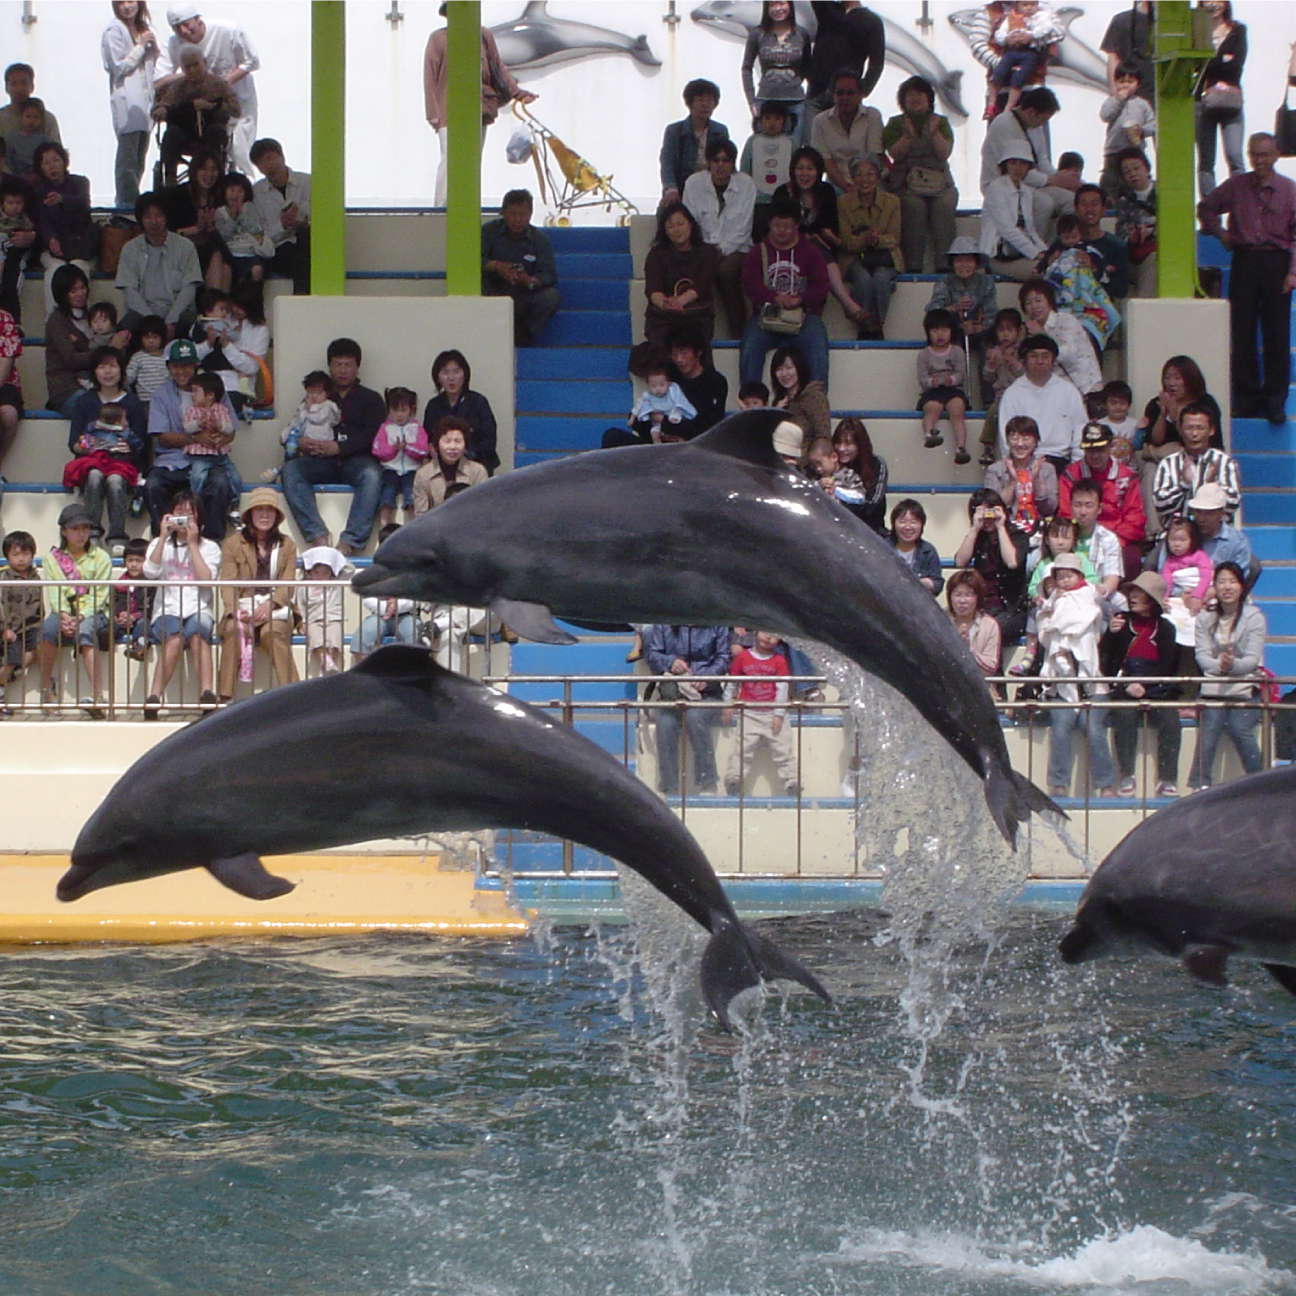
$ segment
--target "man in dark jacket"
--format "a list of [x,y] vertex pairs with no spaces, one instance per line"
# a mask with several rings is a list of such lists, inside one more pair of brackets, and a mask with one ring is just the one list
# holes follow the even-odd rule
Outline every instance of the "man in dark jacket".
[[[659,700],[681,702],[720,699],[720,687],[711,677],[724,675],[729,671],[731,631],[725,627],[702,627],[651,625],[644,631],[644,649],[649,668],[654,674],[672,677],[660,687]],[[666,795],[674,795],[679,789],[681,719],[693,751],[695,781],[698,791],[708,795],[718,791],[712,723],[718,712],[704,707],[658,708],[654,712],[657,739],[658,789]]]

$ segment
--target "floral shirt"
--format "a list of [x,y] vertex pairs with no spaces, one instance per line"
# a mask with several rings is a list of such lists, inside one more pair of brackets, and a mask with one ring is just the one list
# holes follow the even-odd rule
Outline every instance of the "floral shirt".
[[[7,312],[0,309],[0,359],[7,358],[15,360],[22,354],[22,334],[12,316]],[[21,394],[21,382],[16,362],[12,367],[5,384],[11,386]]]

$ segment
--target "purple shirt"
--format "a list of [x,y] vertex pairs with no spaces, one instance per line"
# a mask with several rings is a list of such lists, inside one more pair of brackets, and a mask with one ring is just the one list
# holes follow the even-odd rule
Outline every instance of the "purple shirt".
[[1289,274],[1296,274],[1296,182],[1274,173],[1263,185],[1253,171],[1227,179],[1200,201],[1197,208],[1198,217],[1204,230],[1219,237],[1222,228],[1221,215],[1229,214],[1228,230],[1237,247],[1278,249],[1290,253]]

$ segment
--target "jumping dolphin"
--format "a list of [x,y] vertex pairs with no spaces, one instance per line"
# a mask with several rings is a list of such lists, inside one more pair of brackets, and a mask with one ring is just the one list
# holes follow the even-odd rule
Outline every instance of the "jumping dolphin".
[[[962,70],[948,70],[930,49],[903,27],[880,14],[885,33],[886,59],[911,73],[922,76],[936,87],[938,98],[949,111],[960,117],[968,116],[961,98]],[[759,24],[763,5],[757,0],[709,0],[691,11],[692,21],[724,35],[745,39],[749,30]],[[798,0],[794,5],[798,25],[813,37],[817,29],[817,20],[809,3]]]
[[1182,960],[1190,976],[1213,985],[1226,985],[1226,963],[1231,954],[1259,961],[1282,987],[1296,996],[1296,837],[1287,816],[1296,800],[1296,765],[1250,776],[1197,793],[1157,812],[1131,831],[1100,865],[1082,895],[1072,927],[1060,942],[1060,955],[1066,963],[1084,962],[1114,953],[1151,951]]
[[[1068,32],[1056,47],[1056,57],[1049,61],[1049,78],[1071,82],[1108,94],[1108,87],[1105,58],[1073,34],[1070,29],[1073,22],[1085,12],[1081,9],[1069,7],[1056,10],[1056,15]],[[968,44],[977,60],[989,70],[999,57],[988,44],[991,32],[990,23],[984,7],[957,11],[948,16],[949,23]]]
[[827,1000],[828,995],[812,973],[767,940],[741,925],[702,850],[664,802],[597,745],[535,709],[441,667],[422,649],[394,644],[373,654],[351,671],[270,691],[178,732],[151,749],[125,773],[82,829],[56,893],[67,902],[101,887],[203,866],[227,886],[250,899],[271,899],[295,885],[267,873],[258,856],[327,848],[381,837],[496,827],[535,830],[571,839],[625,862],[713,934],[700,965],[704,996],[721,1024],[730,1029],[729,1002],[765,977],[797,980]]
[[551,616],[584,622],[758,625],[786,635],[807,637],[836,649],[904,694],[983,780],[986,799],[999,830],[1014,846],[1017,826],[1031,811],[1058,808],[1010,766],[1005,741],[983,677],[949,619],[884,542],[815,484],[787,470],[773,449],[772,435],[784,415],[766,408],[735,414],[693,442],[602,451],[543,464],[492,479],[418,518],[382,545],[370,566],[352,581],[364,593],[491,608],[523,637],[546,642],[572,642]]
[[662,65],[649,48],[646,34],[633,38],[608,29],[552,17],[547,13],[547,0],[531,0],[518,18],[492,28],[502,60],[513,71],[535,69],[604,54],[625,53],[646,66],[655,67]]

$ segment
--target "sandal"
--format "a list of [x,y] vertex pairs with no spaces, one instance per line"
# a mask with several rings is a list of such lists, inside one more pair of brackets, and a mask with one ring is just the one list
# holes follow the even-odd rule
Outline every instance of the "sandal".
[[979,465],[983,467],[988,467],[993,465],[996,461],[996,456],[993,447],[987,445],[983,450],[978,461]]
[[940,432],[933,431],[925,436],[924,443],[924,448],[934,448],[943,444],[944,437]]
[[956,465],[964,465],[970,462],[971,457],[967,450],[963,447],[958,447],[952,459]]
[[143,713],[145,721],[157,721],[161,707],[161,700],[159,696],[155,694],[151,694],[146,697],[143,709]]

